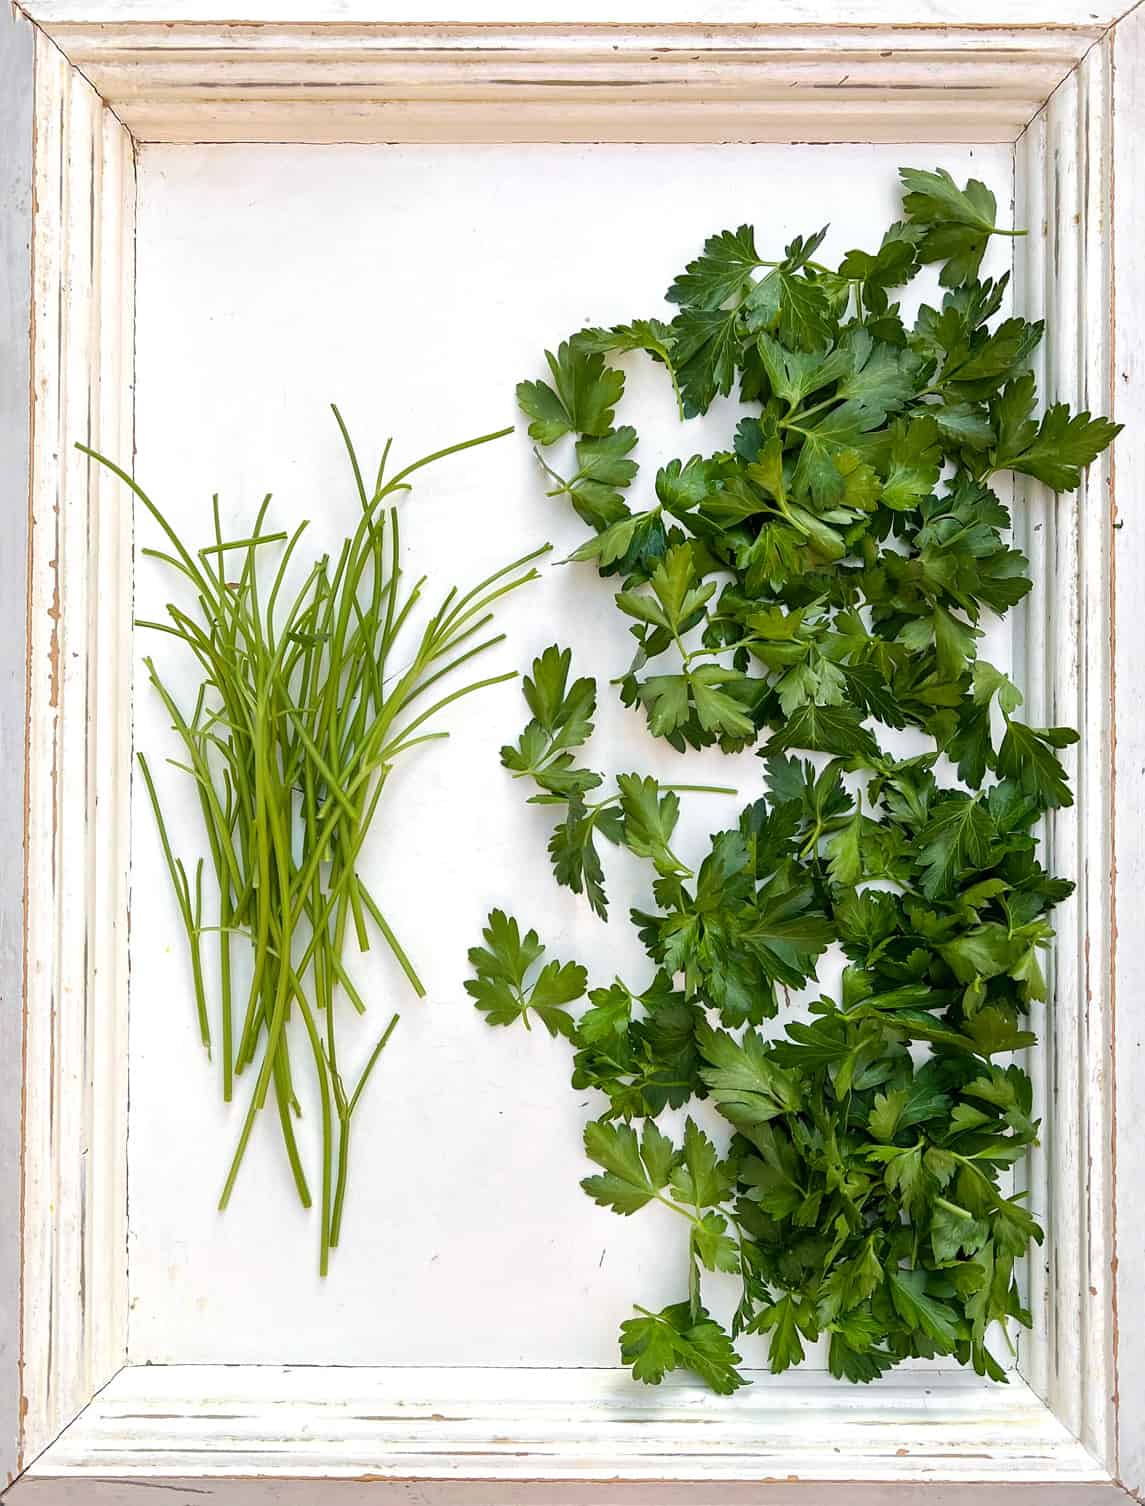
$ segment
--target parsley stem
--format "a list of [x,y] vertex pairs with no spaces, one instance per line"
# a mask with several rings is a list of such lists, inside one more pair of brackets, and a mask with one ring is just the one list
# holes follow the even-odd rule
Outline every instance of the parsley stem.
[[[804,420],[826,408],[830,407],[840,401],[837,397],[832,396],[808,408],[796,411],[794,416]],[[786,419],[777,420],[779,428],[789,428],[800,433],[807,432],[791,421],[793,416],[790,413]]]
[[663,791],[670,791],[679,793],[692,792],[714,793],[724,795],[736,795],[740,792],[734,787],[691,785],[687,784],[662,784],[658,787]]
[[653,1195],[657,1201],[694,1224],[699,1222],[697,1215],[685,1207],[678,1204],[666,1197],[657,1190]]
[[[733,787],[728,787],[682,784],[658,784],[660,792],[689,793],[709,793],[725,795],[736,795],[739,791]],[[596,812],[619,803],[622,798],[618,792],[597,802],[586,803],[584,807],[587,813]]]

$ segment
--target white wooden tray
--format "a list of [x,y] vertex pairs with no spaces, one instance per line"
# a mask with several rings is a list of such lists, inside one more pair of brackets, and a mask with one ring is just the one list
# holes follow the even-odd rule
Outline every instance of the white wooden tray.
[[[219,1501],[645,1501],[1109,1503],[1145,1484],[1145,1213],[1135,1189],[1145,1139],[1133,1107],[1141,1076],[1139,901],[1145,858],[1135,795],[1145,756],[1138,622],[1145,554],[1133,507],[1145,458],[1145,366],[1134,321],[1145,312],[1145,16],[1058,0],[963,0],[927,9],[857,0],[827,16],[812,0],[775,7],[760,25],[732,2],[643,24],[583,13],[575,25],[512,13],[381,18],[364,0],[177,5],[156,0],[26,0],[13,48],[35,43],[29,552],[25,871],[3,871],[3,920],[23,920],[22,958],[0,949],[0,987],[23,1000],[21,1038],[0,1062],[6,1104],[22,1102],[23,1131],[5,1151],[0,1275],[20,1291],[0,1353],[0,1477],[16,1478],[11,1501],[150,1501],[156,1485]],[[160,458],[164,394],[152,380],[159,327],[134,312],[161,308],[149,146],[211,142],[241,176],[243,143],[414,144],[446,154],[454,143],[542,149],[562,143],[767,144],[769,170],[782,177],[782,143],[893,143],[912,160],[978,143],[993,172],[1013,164],[1016,221],[1032,231],[1016,248],[1016,308],[1049,321],[1042,390],[1127,422],[1113,455],[1095,464],[1080,493],[1056,501],[1028,485],[1018,511],[1036,585],[1017,648],[1033,717],[1082,727],[1075,808],[1058,813],[1050,835],[1056,868],[1079,878],[1078,895],[1061,910],[1045,1048],[1032,1063],[1048,1134],[1028,1174],[1049,1238],[1027,1277],[1035,1321],[1008,1389],[926,1366],[853,1391],[812,1370],[720,1400],[687,1385],[637,1389],[566,1313],[554,1327],[552,1365],[528,1347],[419,1346],[416,1326],[387,1355],[349,1348],[353,1302],[318,1347],[242,1335],[242,1279],[197,1314],[182,1283],[165,1299],[156,1261],[171,1212],[145,1200],[128,1228],[128,1065],[139,1052],[139,978],[162,982],[154,957],[130,939],[133,549],[125,499],[70,447],[81,435],[111,454]],[[140,1188],[159,1182],[142,1085],[130,1129]],[[570,1109],[559,1045],[550,1068],[513,1056],[515,1078],[551,1071],[528,1091]],[[512,663],[562,631],[521,617]],[[465,947],[485,896],[475,894],[449,944]],[[181,1273],[211,1258],[208,1234],[174,1259]],[[145,942],[164,915],[145,897]],[[562,1206],[580,1197],[570,1179],[557,1188]],[[185,276],[172,236],[170,278]],[[21,704],[4,680],[5,714]]]

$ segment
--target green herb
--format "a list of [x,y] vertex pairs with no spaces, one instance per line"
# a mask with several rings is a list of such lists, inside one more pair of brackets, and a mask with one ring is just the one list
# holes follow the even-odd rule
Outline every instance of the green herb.
[[[989,484],[996,472],[1019,471],[1056,490],[1072,490],[1119,426],[1053,404],[1039,421],[1030,361],[1044,327],[999,313],[1008,280],[977,280],[987,239],[1002,231],[986,185],[904,168],[904,215],[874,251],[850,250],[836,271],[815,260],[824,233],[792,239],[780,261],[764,260],[750,225],[713,236],[667,292],[677,317],[580,332],[550,361],[559,391],[525,383],[521,403],[538,420],[559,407],[575,443],[576,473],[543,461],[551,496],[566,496],[593,534],[572,556],[621,581],[616,602],[637,645],[620,692],[672,746],[759,751],[767,790],[716,836],[694,875],[671,845],[677,809],[665,790],[632,774],[599,816],[587,798],[604,777],[577,764],[596,702],[593,680],[569,682],[570,656],[554,646],[534,665],[528,729],[502,760],[566,813],[552,843],[557,878],[606,913],[596,829],[647,861],[652,903],[631,915],[649,959],[650,982],[615,980],[560,1022],[574,1052],[572,1086],[602,1092],[605,1113],[586,1128],[587,1194],[625,1216],[664,1204],[686,1221],[686,1301],[622,1324],[622,1359],[646,1382],[686,1368],[723,1393],[741,1383],[732,1342],[757,1335],[776,1374],[804,1359],[805,1345],[826,1336],[831,1374],[866,1383],[908,1357],[949,1356],[1001,1381],[1006,1376],[985,1343],[991,1324],[1028,1323],[1014,1266],[1043,1235],[1035,1214],[1003,1179],[1038,1136],[1029,1075],[1008,1056],[1037,1043],[1028,1015],[1047,995],[1040,958],[1053,940],[1049,914],[1073,889],[1039,865],[1036,833],[1046,813],[1072,802],[1064,753],[1077,734],[1020,721],[1020,689],[976,653],[984,620],[1003,615],[1030,590],[1026,559],[1009,543],[1010,514]],[[683,418],[734,391],[752,408],[726,450],[663,465],[644,503],[634,498],[636,432],[607,426],[621,411],[624,377],[602,358],[644,349],[671,377]],[[818,959],[833,944],[847,957],[841,986],[762,1034],[791,991],[812,988]],[[726,1126],[726,1153],[690,1118],[678,1143],[652,1122],[662,1110],[706,1101]],[[934,261],[946,294],[908,327],[891,295]],[[728,1335],[702,1304],[705,1273],[735,1273],[741,1296]],[[921,731],[934,750],[900,758],[884,751],[885,728]]]
[[552,1036],[573,1034],[573,1018],[565,1006],[583,997],[587,978],[583,966],[550,961],[536,974],[526,989],[525,978],[545,950],[532,929],[522,938],[516,921],[494,910],[483,933],[486,947],[470,949],[469,959],[477,974],[477,981],[467,981],[466,987],[490,1025],[507,1025],[518,1019],[530,1029],[530,1010],[545,1026]]
[[[111,461],[84,449],[123,481],[166,535],[171,551],[143,550],[163,563],[186,591],[190,605],[168,604],[166,620],[138,624],[177,640],[201,667],[201,687],[190,711],[182,710],[150,657],[143,662],[184,748],[185,761],[170,760],[192,783],[202,812],[208,857],[197,861],[193,882],[172,850],[156,785],[146,756],[138,757],[188,943],[202,1044],[219,1052],[224,1100],[231,1100],[235,1076],[251,1070],[255,1078],[219,1206],[227,1206],[257,1115],[273,1093],[288,1160],[302,1205],[312,1201],[293,1126],[300,1109],[294,1092],[289,1023],[295,1012],[302,1022],[318,1090],[322,1129],[320,1161],[320,1270],[324,1275],[342,1227],[352,1116],[399,1018],[394,1013],[356,1078],[345,1078],[338,1052],[336,1018],[344,998],[361,1014],[367,1006],[348,969],[349,940],[366,952],[376,931],[391,950],[418,998],[426,991],[357,866],[395,760],[419,744],[449,735],[432,728],[440,713],[462,696],[515,676],[502,673],[438,694],[438,683],[504,638],[484,635],[500,598],[536,577],[534,550],[462,594],[452,588],[400,661],[394,656],[427,580],[406,584],[401,561],[397,502],[419,468],[512,431],[451,445],[385,478],[389,442],[369,488],[341,417],[335,409],[359,495],[361,518],[334,558],[324,555],[304,567],[297,560],[306,522],[289,534],[264,531],[271,498],[266,497],[248,534],[224,540],[216,496],[213,540],[193,552],[136,482]],[[200,943],[207,932],[218,934],[220,1039],[211,1042],[211,1005]],[[232,952],[237,946],[251,955],[251,982],[241,998],[235,991]],[[207,924],[205,874],[217,899],[217,912]],[[274,553],[274,572],[259,568]]]
[[600,918],[608,918],[603,868],[596,842],[598,837],[652,860],[659,874],[691,876],[672,851],[669,844],[679,814],[678,793],[682,791],[734,794],[734,788],[688,785],[660,786],[656,780],[632,774],[618,776],[616,793],[591,802],[584,797],[604,784],[602,775],[578,765],[575,754],[591,737],[596,705],[596,682],[582,677],[569,684],[571,651],[554,644],[533,662],[531,675],[524,678],[524,696],[533,715],[515,746],[502,747],[501,760],[516,778],[527,777],[539,788],[529,802],[560,807],[564,813],[550,840],[549,849],[557,881],[579,894],[583,892]]

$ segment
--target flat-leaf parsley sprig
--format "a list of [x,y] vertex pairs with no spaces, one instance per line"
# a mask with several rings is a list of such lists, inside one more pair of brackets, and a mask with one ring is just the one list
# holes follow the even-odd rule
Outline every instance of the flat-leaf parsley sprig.
[[596,682],[586,676],[569,683],[571,651],[554,644],[536,658],[522,688],[532,716],[515,745],[502,747],[501,762],[518,778],[529,778],[538,788],[529,803],[557,806],[563,813],[548,846],[557,881],[579,894],[583,892],[599,917],[608,918],[603,865],[596,844],[597,836],[651,860],[661,876],[691,876],[669,845],[679,816],[679,792],[735,794],[735,788],[681,784],[663,785],[651,777],[634,773],[618,775],[616,792],[591,801],[587,797],[605,784],[601,774],[578,765],[576,755],[592,735],[596,705]]

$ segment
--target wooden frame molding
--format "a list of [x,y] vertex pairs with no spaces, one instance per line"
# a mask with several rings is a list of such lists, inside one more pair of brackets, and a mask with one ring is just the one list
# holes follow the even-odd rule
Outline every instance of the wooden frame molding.
[[[1069,8],[1036,20],[1026,0],[1003,0],[993,20],[971,1],[945,25],[874,19],[870,0],[851,0],[851,24],[813,25],[801,0],[777,24],[368,24],[358,0],[332,0],[310,18],[288,0],[222,21],[200,0],[181,21],[159,0],[26,0],[36,26],[30,547],[20,1365],[23,1403],[14,1503],[150,1501],[158,1484],[229,1503],[392,1500],[684,1502],[715,1478],[726,1502],[907,1504],[921,1484],[943,1482],[943,1503],[1107,1506],[1145,1488],[1145,1207],[1139,1188],[1145,1120],[1133,1107],[1142,1080],[1145,949],[1132,945],[1145,879],[1145,840],[1136,797],[1145,763],[1145,666],[1136,629],[1145,583],[1145,535],[1134,522],[1145,458],[1145,356],[1135,325],[1145,311],[1145,7],[1119,21]],[[1018,1378],[1004,1390],[953,1373],[850,1392],[808,1375],[713,1405],[685,1387],[665,1387],[656,1405],[617,1388],[612,1372],[530,1372],[528,1398],[512,1372],[127,1366],[126,1060],[132,551],[128,501],[72,448],[77,437],[121,456],[132,451],[135,143],[140,142],[447,142],[466,141],[1013,141],[1017,216],[1029,229],[1015,264],[1018,308],[1050,323],[1040,379],[1046,397],[1113,414],[1130,426],[1074,497],[1024,487],[1018,512],[1036,583],[1022,643],[1032,721],[1078,725],[1085,733],[1072,768],[1079,799],[1048,831],[1055,867],[1078,878],[1076,897],[1061,910],[1045,1048],[1034,1061],[1047,1138],[1029,1169],[1030,1194],[1052,1231],[1028,1278],[1037,1331],[1021,1343]]]
[[234,1478],[257,1470],[288,1491],[273,1500],[312,1501],[316,1480],[345,1489],[366,1476],[435,1482],[473,1476],[502,1485],[560,1481],[590,1483],[619,1480],[645,1487],[638,1499],[658,1505],[665,1481],[710,1487],[753,1483],[777,1487],[752,1501],[788,1501],[786,1486],[794,1479],[815,1483],[819,1500],[834,1500],[833,1483],[853,1492],[857,1483],[1038,1483],[1045,1503],[1080,1506],[1116,1500],[1105,1471],[1050,1411],[1021,1383],[985,1392],[975,1376],[944,1371],[925,1389],[902,1379],[859,1392],[806,1372],[769,1386],[764,1376],[713,1411],[710,1395],[694,1384],[667,1382],[657,1391],[638,1391],[604,1371],[169,1366],[123,1370],[49,1453],[57,1476],[78,1481],[136,1475],[141,1451],[159,1472],[184,1481],[194,1474],[196,1490],[230,1504]]
[[0,1207],[6,1213],[0,1225],[0,1483],[14,1470],[21,1394],[19,1367],[19,1274],[21,1250],[19,1219],[22,1103],[23,875],[27,582],[27,513],[19,501],[27,496],[29,477],[30,359],[33,73],[34,31],[25,18],[0,14],[0,138],[5,144],[0,163],[0,343],[7,356],[0,366],[0,494],[13,501],[0,509],[0,559],[3,563],[4,586],[0,593],[0,765],[7,773],[0,791],[0,852],[4,853],[0,893]]
[[1117,1476],[1145,1495],[1145,1421],[1140,1412],[1145,1386],[1145,1226],[1141,1208],[1142,1167],[1145,1163],[1145,1118],[1138,1108],[1145,1057],[1145,948],[1141,944],[1140,910],[1145,889],[1145,842],[1142,838],[1140,790],[1145,766],[1145,667],[1139,630],[1141,585],[1145,580],[1145,534],[1134,523],[1145,488],[1145,430],[1131,420],[1145,410],[1145,346],[1137,330],[1145,296],[1145,205],[1141,193],[1141,144],[1145,139],[1145,10],[1138,8],[1119,25],[1112,37],[1115,119],[1112,164],[1113,193],[1109,220],[1113,249],[1112,385],[1114,413],[1128,423],[1111,472],[1113,551],[1111,634],[1111,696],[1116,711],[1112,732],[1112,967],[1112,1245],[1116,1267],[1113,1371],[1116,1385]]
[[442,26],[424,30],[411,48],[409,26],[68,24],[50,27],[56,41],[140,141],[418,142],[461,139],[486,142],[617,141],[1012,141],[1102,33],[1101,26],[1076,24],[1047,30],[1011,27],[735,26],[658,25]]
[[[1078,798],[1074,807],[1057,812],[1048,833],[1055,870],[1076,876],[1077,889],[1058,914],[1052,1006],[1044,1046],[1030,1056],[1046,1123],[1044,1143],[1030,1162],[1032,1201],[1045,1210],[1054,1234],[1030,1271],[1031,1302],[1040,1319],[1023,1342],[1024,1374],[1060,1418],[1101,1458],[1113,1458],[1115,1446],[1113,1331],[1114,1317],[1111,1162],[1112,1126],[1112,763],[1113,712],[1111,662],[1113,522],[1111,457],[1107,454],[1090,468],[1077,492],[1058,497],[1033,482],[1022,487],[1019,514],[1036,588],[1024,617],[1029,712],[1036,725],[1070,725],[1085,731],[1066,764]],[[1090,52],[1025,132],[1016,150],[1016,185],[1021,223],[1042,229],[1019,243],[1017,301],[1029,317],[1046,317],[1047,336],[1039,352],[1039,390],[1079,408],[1112,413],[1115,403],[1112,326],[1114,249],[1111,232],[1113,49],[1105,43]]]
[[124,454],[132,453],[133,142],[112,113],[46,36],[36,43],[32,343],[32,383],[25,966],[22,1326],[23,1462],[48,1444],[123,1363],[126,1351],[126,1095],[128,779],[130,768],[130,640],[132,573],[129,506],[72,444],[78,437]]

